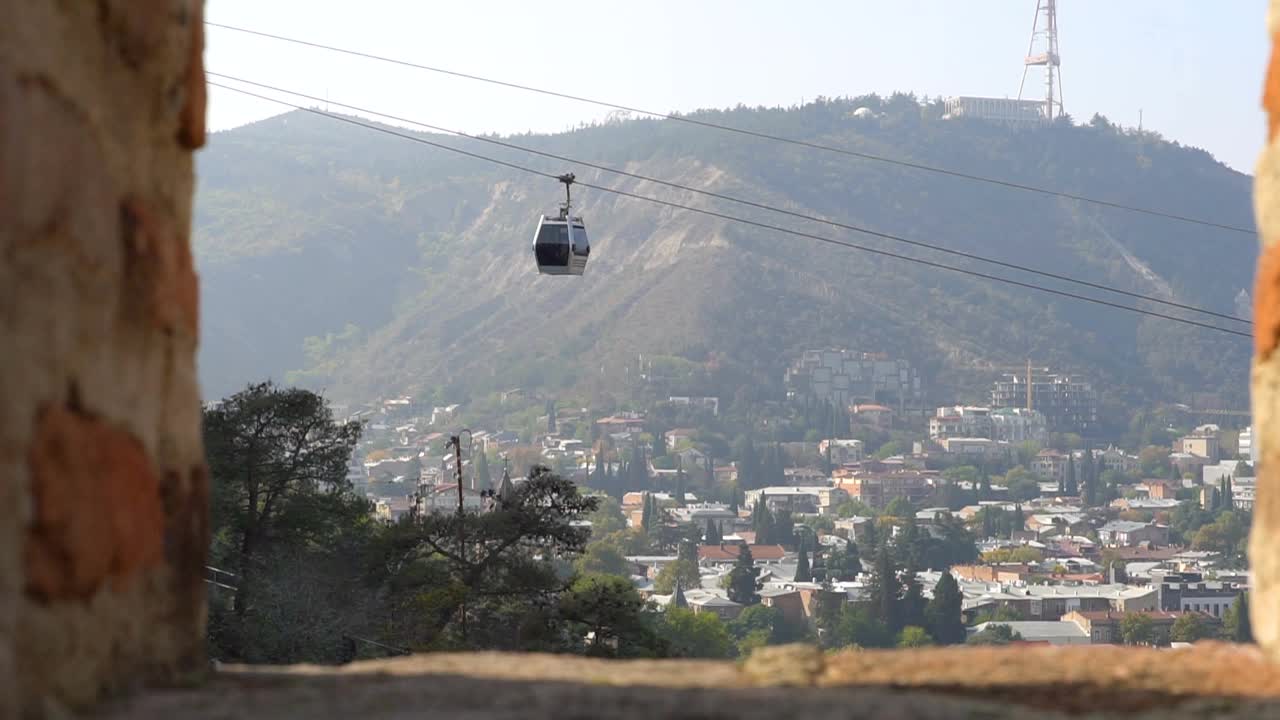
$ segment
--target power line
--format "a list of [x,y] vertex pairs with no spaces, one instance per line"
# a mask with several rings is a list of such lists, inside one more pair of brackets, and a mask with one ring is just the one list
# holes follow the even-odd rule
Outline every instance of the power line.
[[209,26],[324,50],[385,62],[451,76],[663,119],[839,154],[998,186],[1083,202],[1105,207],[1256,236],[1256,229],[1213,221],[1021,183],[847,149],[839,147],[725,125],[676,114],[644,109],[592,98],[477,75],[320,43],[205,20]]
[[380,112],[237,77],[209,71],[209,75],[347,109],[502,147],[587,167],[639,180],[831,226],[876,237],[1066,282],[1180,309],[1251,325],[1250,320],[1223,313],[1043,270],[929,243],[806,214],[664,180],[524,146],[490,137],[480,136],[411,119]]
[[[1007,284],[1132,312],[1247,338],[1252,334],[1202,322],[1034,284],[892,252],[718,212],[581,181],[574,183],[583,187],[737,223],[814,240],[825,243]],[[553,180],[559,179],[557,175],[451,146],[344,116],[334,114],[211,81],[209,85],[382,133]]]

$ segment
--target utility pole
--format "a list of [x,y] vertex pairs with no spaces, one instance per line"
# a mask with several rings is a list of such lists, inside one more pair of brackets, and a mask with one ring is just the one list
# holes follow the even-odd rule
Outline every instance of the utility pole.
[[[464,491],[462,481],[461,449],[460,435],[451,435],[448,442],[454,448],[455,470],[455,478],[457,486],[457,517],[458,551],[461,564],[465,564],[466,560]],[[465,598],[461,604],[461,617],[462,637],[465,642],[467,635],[467,612]]]

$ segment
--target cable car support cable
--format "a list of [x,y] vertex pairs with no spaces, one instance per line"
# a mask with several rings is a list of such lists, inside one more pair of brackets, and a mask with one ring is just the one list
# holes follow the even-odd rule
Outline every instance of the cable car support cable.
[[208,26],[314,48],[510,88],[718,130],[823,151],[831,152],[870,161],[881,162],[917,170],[1039,194],[1059,197],[1086,203],[1244,234],[1256,235],[1255,229],[1061,191],[1042,187],[857,151],[839,147],[715,123],[673,113],[665,113],[482,76],[325,44],[206,20],[204,24]]
[[221,73],[209,72],[209,75],[318,102],[324,102],[354,111],[498,146],[668,187],[822,224],[883,239],[906,244],[972,260],[1108,292],[1179,309],[1250,325],[1251,320],[1224,313],[1039,269],[874,230],[698,188],[528,147],[491,137],[476,135],[403,117],[380,112]]
[[[983,279],[1163,319],[1246,338],[1253,336],[1249,333],[1194,320],[1131,306],[1067,291],[1034,284],[871,247],[709,210],[595,184],[575,181],[583,187],[759,228],[810,239],[820,242],[954,272]],[[454,147],[370,123],[308,107],[231,86],[210,82],[209,85],[378,132],[546,178],[559,181],[559,175]]]

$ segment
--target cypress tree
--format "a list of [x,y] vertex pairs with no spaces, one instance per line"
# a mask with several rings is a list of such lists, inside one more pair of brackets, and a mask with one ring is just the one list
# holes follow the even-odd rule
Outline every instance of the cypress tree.
[[714,469],[714,460],[709,450],[704,458],[705,478],[706,487],[708,490],[716,488],[716,483]]
[[939,645],[960,644],[966,642],[966,631],[962,617],[963,596],[956,580],[949,572],[944,572],[934,588],[933,597],[929,602],[926,610],[929,632]]
[[653,522],[653,500],[651,495],[645,492],[642,508],[641,526],[645,533],[651,533]]
[[548,417],[547,424],[547,433],[553,435],[557,433],[556,410],[554,399],[548,399],[546,405],[546,412]]
[[656,458],[664,456],[668,454],[668,452],[665,441],[665,436],[663,432],[659,430],[655,430],[653,434],[652,453],[652,457]]
[[729,575],[728,591],[729,599],[744,606],[752,605],[759,601],[758,594],[757,573],[749,545],[741,545],[740,549],[734,566]]
[[723,539],[722,534],[717,523],[712,520],[708,520],[704,537],[705,544],[710,545],[718,545],[722,543]]
[[1023,510],[1020,503],[1015,505],[1010,537],[1012,538],[1013,532],[1020,531],[1025,529],[1025,518]]
[[1229,474],[1222,479],[1223,486],[1224,510],[1235,510],[1234,501],[1233,479]]
[[1254,639],[1252,633],[1248,597],[1248,593],[1241,593],[1235,605],[1236,615],[1236,626],[1233,635],[1233,640],[1238,643],[1253,643]]
[[883,545],[876,556],[867,590],[873,615],[894,634],[901,629],[901,617],[902,588],[888,546]]
[[903,590],[902,602],[900,608],[900,622],[903,627],[909,625],[924,627],[926,623],[925,613],[926,603],[923,593],[923,589],[918,579],[915,564],[908,564],[902,575],[901,583]]
[[803,540],[801,540],[796,572],[794,578],[795,582],[812,582],[813,576],[808,555],[807,548]]
[[476,488],[483,490],[491,488],[493,484],[487,459],[486,453],[482,452],[477,458],[474,471],[476,484]]
[[1063,494],[1067,496],[1073,496],[1078,497],[1080,493],[1074,457],[1069,455],[1063,486]]
[[676,477],[675,501],[678,507],[685,507],[686,479],[683,469],[679,467]]
[[736,517],[740,511],[740,502],[739,498],[740,494],[740,488],[735,480],[730,486],[730,494],[729,509]]

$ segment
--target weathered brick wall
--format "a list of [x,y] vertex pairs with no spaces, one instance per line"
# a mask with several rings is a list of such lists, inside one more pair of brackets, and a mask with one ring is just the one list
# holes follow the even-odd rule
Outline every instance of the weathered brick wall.
[[192,151],[204,141],[203,0],[107,0],[71,2],[0,0],[0,339],[0,708],[0,718],[55,702],[77,707],[125,685],[168,677],[200,665],[204,617],[203,560],[207,545],[206,482],[199,431],[200,405],[194,369],[199,296],[189,240],[193,180]]
[[1280,0],[1272,0],[1267,20],[1273,43],[1272,55],[1266,75],[1263,103],[1268,114],[1267,143],[1256,169],[1255,190],[1255,211],[1261,246],[1255,285],[1255,355],[1252,373],[1252,413],[1260,459],[1258,487],[1250,545],[1250,558],[1254,574],[1254,588],[1251,615],[1255,637],[1274,659],[1280,660],[1280,354],[1276,351],[1280,342],[1280,137],[1276,136],[1280,128]]

